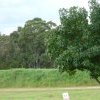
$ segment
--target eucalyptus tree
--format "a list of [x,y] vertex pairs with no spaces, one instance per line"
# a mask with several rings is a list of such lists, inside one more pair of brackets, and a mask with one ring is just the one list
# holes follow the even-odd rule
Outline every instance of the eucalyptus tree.
[[32,20],[28,20],[25,24],[25,26],[21,29],[19,37],[19,45],[18,43],[20,50],[22,59],[22,63],[24,64],[22,64],[25,68],[25,66],[28,67],[40,68],[45,67],[49,67],[51,66],[51,62],[49,58],[46,53],[46,47],[45,38],[47,33],[48,35],[48,33],[55,24],[52,22],[51,21],[47,22],[43,20],[40,18],[35,18]]

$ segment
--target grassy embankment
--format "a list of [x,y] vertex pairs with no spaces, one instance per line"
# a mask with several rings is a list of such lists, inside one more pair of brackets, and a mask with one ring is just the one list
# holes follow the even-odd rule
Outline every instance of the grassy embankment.
[[61,74],[58,70],[54,69],[11,69],[9,70],[0,70],[0,88],[15,88],[20,87],[18,88],[27,87],[25,88],[30,87],[60,87],[77,86],[89,86],[98,85],[98,83],[94,80],[90,78],[88,72],[82,72],[78,71],[74,76],[70,76],[66,73]]

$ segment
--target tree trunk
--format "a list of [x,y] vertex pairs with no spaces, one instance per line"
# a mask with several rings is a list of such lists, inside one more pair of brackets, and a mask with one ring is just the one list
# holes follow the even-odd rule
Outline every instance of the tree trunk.
[[100,80],[97,78],[94,79],[98,82],[96,83],[99,83],[100,85]]

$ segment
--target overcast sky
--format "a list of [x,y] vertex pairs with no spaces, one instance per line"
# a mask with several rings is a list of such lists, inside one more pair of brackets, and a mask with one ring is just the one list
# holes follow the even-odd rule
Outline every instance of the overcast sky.
[[87,10],[88,8],[88,0],[0,0],[0,32],[3,34],[9,34],[13,31],[17,29],[18,26],[23,26],[27,20],[34,19],[32,18],[39,17],[47,21],[50,21],[51,20],[59,24],[59,15],[58,10],[61,8],[68,8],[72,6],[76,6],[85,7]]

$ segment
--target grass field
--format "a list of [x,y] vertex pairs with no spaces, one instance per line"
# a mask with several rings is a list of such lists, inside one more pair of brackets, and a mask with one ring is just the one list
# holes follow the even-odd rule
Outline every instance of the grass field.
[[56,88],[52,89],[54,88],[50,89],[50,88],[43,89],[39,88],[41,89],[37,88],[39,89],[31,89],[33,90],[29,89],[25,90],[23,89],[17,90],[19,89],[15,90],[17,89],[12,90],[14,89],[9,90],[11,89],[3,90],[4,89],[0,90],[0,100],[63,100],[62,97],[62,93],[67,92],[68,92],[70,96],[70,100],[100,100],[100,89],[80,89],[76,90],[64,89],[65,88],[60,89]]
[[56,69],[10,69],[8,70],[0,70],[0,88],[24,88],[22,87],[26,88],[41,87],[61,87],[78,86],[95,86],[99,85],[95,80],[91,79],[88,72],[84,71],[85,72],[77,71],[77,73],[73,76],[69,76],[68,73],[61,73]]

